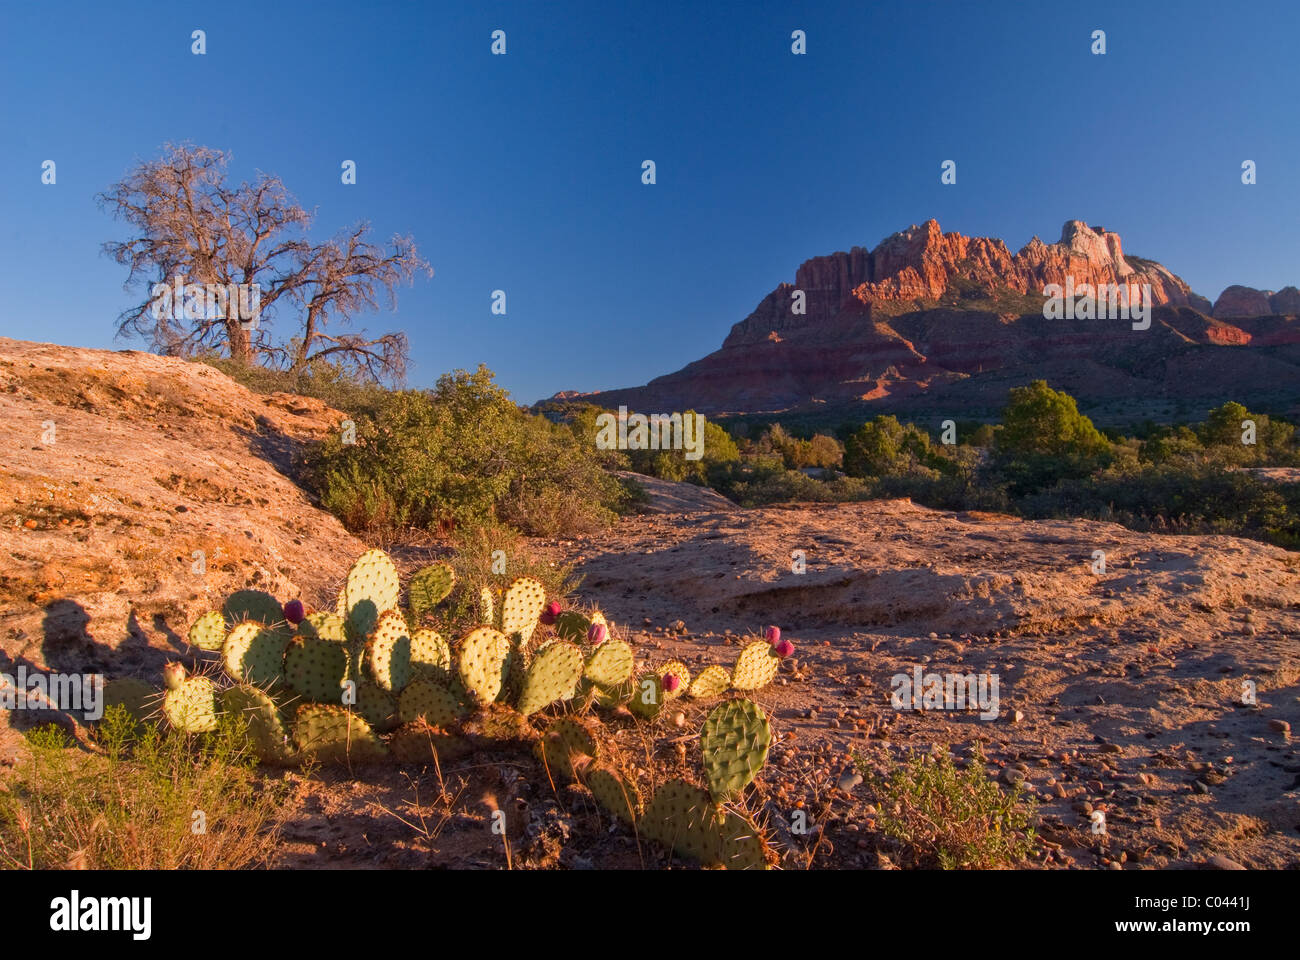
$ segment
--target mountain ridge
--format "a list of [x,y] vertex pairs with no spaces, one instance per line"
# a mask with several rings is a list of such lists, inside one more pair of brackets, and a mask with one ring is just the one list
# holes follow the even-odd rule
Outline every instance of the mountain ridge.
[[[1045,375],[1093,407],[1120,398],[1165,399],[1193,410],[1225,399],[1255,400],[1280,413],[1298,413],[1300,405],[1284,384],[1300,382],[1300,291],[1291,285],[1276,292],[1232,285],[1213,303],[1158,261],[1125,254],[1119,234],[1080,220],[1067,221],[1056,244],[1034,238],[1013,254],[1001,239],[944,233],[933,218],[887,237],[871,251],[861,247],[804,260],[791,283],[780,282],[747,317],[733,325],[717,351],[642,386],[595,392],[561,391],[552,400],[580,400],[608,407],[691,409],[714,415],[800,411],[819,406],[901,409],[963,407],[953,415],[977,412],[1004,400],[1006,387]],[[1150,291],[1151,330],[1136,331],[1127,319],[1048,320],[1043,317],[1044,287],[1069,281],[1072,287],[1107,285]]]

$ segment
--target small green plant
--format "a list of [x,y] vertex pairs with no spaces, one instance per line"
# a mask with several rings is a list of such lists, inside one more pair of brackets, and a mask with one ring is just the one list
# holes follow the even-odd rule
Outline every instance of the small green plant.
[[875,798],[880,830],[900,845],[904,867],[954,869],[989,869],[1014,867],[1026,859],[1034,848],[1035,832],[1030,826],[1035,806],[1033,801],[1023,797],[1019,784],[1005,792],[974,763],[965,771],[958,770],[949,754],[937,758],[927,755],[914,756],[884,777],[877,773],[860,754],[854,758]]
[[91,869],[234,869],[266,865],[288,811],[288,785],[259,778],[241,724],[227,716],[214,732],[198,735],[168,734],[151,724],[138,722],[122,705],[109,705],[95,731],[93,752],[78,748],[64,731],[52,725],[29,732],[26,753],[0,796],[0,867],[26,869],[86,868]]

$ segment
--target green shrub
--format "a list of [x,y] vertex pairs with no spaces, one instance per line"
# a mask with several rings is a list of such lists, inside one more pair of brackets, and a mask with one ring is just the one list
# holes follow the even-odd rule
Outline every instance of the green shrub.
[[1088,474],[1106,465],[1111,457],[1111,446],[1087,417],[1079,413],[1074,399],[1069,394],[1051,389],[1045,381],[1039,380],[1025,387],[1012,388],[1008,405],[1004,410],[1002,427],[994,437],[994,461],[1016,495],[1033,492],[1051,486],[1064,477]]
[[330,437],[309,454],[306,473],[325,505],[352,531],[393,536],[407,529],[450,531],[459,526],[504,522],[533,535],[587,532],[607,525],[626,501],[625,489],[600,466],[594,446],[581,443],[567,428],[521,411],[494,381],[492,373],[482,366],[473,374],[461,370],[441,377],[434,391],[399,391],[382,395],[373,416],[358,419],[354,444],[344,444],[342,437]]
[[937,758],[927,755],[914,756],[894,768],[889,777],[882,777],[860,756],[855,759],[878,808],[878,825],[884,834],[898,843],[901,866],[926,869],[987,869],[1016,867],[1032,854],[1036,835],[1031,825],[1036,803],[1023,797],[1019,784],[1006,793],[975,764],[960,772],[947,754]]

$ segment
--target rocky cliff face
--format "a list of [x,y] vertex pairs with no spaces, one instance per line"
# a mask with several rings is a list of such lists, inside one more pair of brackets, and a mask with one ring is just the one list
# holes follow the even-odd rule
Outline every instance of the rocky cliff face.
[[[1047,245],[1035,237],[1013,256],[1001,240],[944,233],[934,219],[888,237],[871,252],[861,248],[809,260],[799,267],[793,284],[783,284],[773,291],[747,319],[735,325],[723,346],[756,342],[802,328],[823,329],[839,315],[870,316],[887,304],[893,313],[901,306],[935,305],[950,296],[969,299],[1002,291],[1038,297],[1047,283],[1064,284],[1069,276],[1075,284],[1149,284],[1154,305],[1191,306],[1209,313],[1209,301],[1193,293],[1186,283],[1156,262],[1125,259],[1119,235],[1075,220],[1065,223],[1059,242]],[[807,313],[796,315],[792,309],[797,290],[804,293]]]
[[[1113,400],[1126,394],[1221,402],[1277,389],[1300,372],[1300,291],[1291,286],[1277,293],[1232,286],[1213,305],[1160,263],[1124,254],[1120,235],[1075,219],[1066,223],[1056,244],[1033,239],[1014,255],[1001,240],[943,232],[935,220],[892,235],[870,251],[862,247],[804,261],[792,282],[779,284],[746,319],[734,325],[718,351],[644,387],[587,395],[590,402],[716,413],[772,412],[834,404],[872,404],[885,407],[947,403],[1000,404],[1009,385],[1043,376],[1086,399],[1094,395]],[[1042,313],[1046,284],[1149,286],[1153,312],[1150,330],[1135,331],[1128,320],[1045,320]],[[1205,350],[1227,347],[1275,347],[1266,356],[1255,350],[1209,356]]]

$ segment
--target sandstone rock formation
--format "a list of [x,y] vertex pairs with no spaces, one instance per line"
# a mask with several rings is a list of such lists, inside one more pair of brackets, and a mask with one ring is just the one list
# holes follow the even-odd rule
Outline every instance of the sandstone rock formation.
[[[1300,402],[1285,385],[1300,376],[1300,291],[1290,287],[1274,295],[1232,286],[1214,306],[1158,262],[1125,254],[1118,234],[1074,219],[1064,224],[1059,242],[1046,244],[1036,237],[1013,255],[1001,240],[943,233],[934,219],[890,236],[871,251],[861,247],[804,261],[792,282],[779,284],[746,319],[734,325],[717,352],[642,387],[585,395],[595,404],[677,410],[692,408],[709,414],[770,412],[865,405],[883,410],[946,409],[980,417],[1002,405],[1007,388],[1042,376],[1077,395],[1086,406],[1131,398],[1184,401],[1189,413],[1231,398],[1294,406]],[[1149,285],[1153,311],[1150,330],[1135,331],[1128,320],[1044,320],[1043,288],[1069,280],[1075,285]],[[1278,347],[1266,354],[1239,347]],[[801,293],[805,311],[794,310]]]
[[0,338],[0,432],[6,453],[0,476],[0,551],[8,558],[0,579],[0,672],[22,663],[40,670],[105,671],[110,677],[135,674],[154,682],[166,651],[186,650],[185,633],[192,619],[247,585],[324,608],[355,557],[366,549],[294,481],[293,454],[303,444],[336,428],[343,415],[312,399],[285,394],[258,396],[210,366],[136,351],[114,352],[72,348]]

